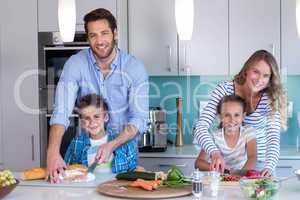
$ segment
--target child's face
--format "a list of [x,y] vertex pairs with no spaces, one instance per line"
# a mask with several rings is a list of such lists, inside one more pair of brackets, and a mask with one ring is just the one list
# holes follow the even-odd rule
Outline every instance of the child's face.
[[239,127],[240,127],[244,118],[245,114],[243,110],[243,108],[240,103],[234,102],[226,102],[222,105],[221,109],[221,113],[220,118],[221,118],[222,126],[226,132],[234,132],[239,131]]
[[100,131],[103,131],[104,129],[104,125],[108,120],[108,115],[102,108],[98,108],[94,106],[89,106],[80,110],[81,119],[80,117],[80,119],[82,128],[86,129],[91,135],[92,136],[94,136],[100,133]]

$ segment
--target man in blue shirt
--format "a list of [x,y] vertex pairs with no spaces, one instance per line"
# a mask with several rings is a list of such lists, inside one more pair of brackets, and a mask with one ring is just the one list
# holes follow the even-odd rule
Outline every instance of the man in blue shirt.
[[142,63],[134,57],[125,53],[116,47],[117,33],[117,27],[115,18],[110,12],[101,8],[90,12],[84,17],[85,29],[90,48],[81,51],[69,58],[65,65],[56,90],[55,102],[53,115],[50,122],[51,125],[47,155],[47,173],[48,177],[52,183],[58,182],[58,174],[63,172],[66,166],[59,152],[62,137],[69,124],[69,117],[73,110],[76,99],[87,94],[94,93],[100,94],[108,102],[110,118],[107,127],[114,135],[114,139],[100,147],[97,153],[96,159],[100,162],[106,161],[114,151],[127,144],[134,144],[126,147],[137,151],[137,143],[135,138],[138,132],[144,132],[147,127],[149,101],[148,96],[149,87],[147,74]]

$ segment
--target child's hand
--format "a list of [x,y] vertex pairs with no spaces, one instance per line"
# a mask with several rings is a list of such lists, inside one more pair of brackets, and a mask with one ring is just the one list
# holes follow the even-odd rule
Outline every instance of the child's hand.
[[109,142],[107,143],[106,143],[100,146],[99,148],[96,156],[95,159],[99,161],[97,162],[100,163],[107,162],[109,159],[113,151],[113,147],[111,143]]
[[264,168],[261,172],[261,176],[267,177],[271,177],[272,175],[272,174],[271,170]]
[[225,162],[220,152],[218,151],[214,151],[211,155],[211,157],[210,170],[214,171],[218,171],[222,174],[223,174],[225,166]]

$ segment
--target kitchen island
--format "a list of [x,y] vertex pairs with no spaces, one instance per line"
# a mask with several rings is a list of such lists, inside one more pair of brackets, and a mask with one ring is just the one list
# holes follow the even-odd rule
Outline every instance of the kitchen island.
[[[25,186],[19,185],[14,191],[3,199],[4,200],[61,200],[80,200],[84,199],[91,200],[101,200],[105,199],[110,200],[119,199],[121,198],[115,198],[102,195],[97,192],[96,187],[63,187],[47,185],[41,186]],[[289,199],[287,200],[299,199],[300,193],[300,181],[294,178],[284,182],[281,187],[278,193],[274,199]],[[239,186],[220,186],[218,197],[214,198],[204,196],[200,199],[204,200],[209,199],[233,200],[237,200],[246,199],[243,194]],[[192,195],[183,197],[175,198],[172,199],[189,200],[194,199]],[[104,176],[100,178],[103,182],[107,180],[111,180],[114,176]]]
[[[185,144],[183,147],[168,146],[166,152],[159,152],[139,153],[139,164],[144,167],[148,170],[153,171],[165,171],[173,165],[175,165],[181,169],[185,175],[189,175],[193,172],[194,168],[194,162],[200,151],[200,147],[196,145],[189,144]],[[276,175],[282,177],[288,176],[292,175],[294,169],[300,169],[300,152],[295,147],[287,146],[281,146],[280,152],[279,161],[276,168]]]

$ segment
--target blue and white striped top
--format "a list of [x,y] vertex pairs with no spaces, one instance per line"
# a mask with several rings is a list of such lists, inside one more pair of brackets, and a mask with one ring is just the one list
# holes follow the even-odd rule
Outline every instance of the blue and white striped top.
[[[266,162],[265,168],[269,169],[274,171],[278,161],[280,148],[280,116],[279,112],[273,112],[270,106],[269,101],[268,95],[264,92],[254,112],[251,113],[246,116],[243,122],[243,125],[250,125],[256,129],[257,151],[257,157],[258,161]],[[227,95],[231,95],[235,93],[234,82],[232,81],[226,81],[217,85],[214,91],[212,92],[211,97],[208,103],[201,113],[201,114],[195,128],[194,139],[194,143],[199,144],[210,156],[213,151],[218,150],[217,146],[214,143],[209,130],[215,119],[217,114],[217,106],[222,97]]]

